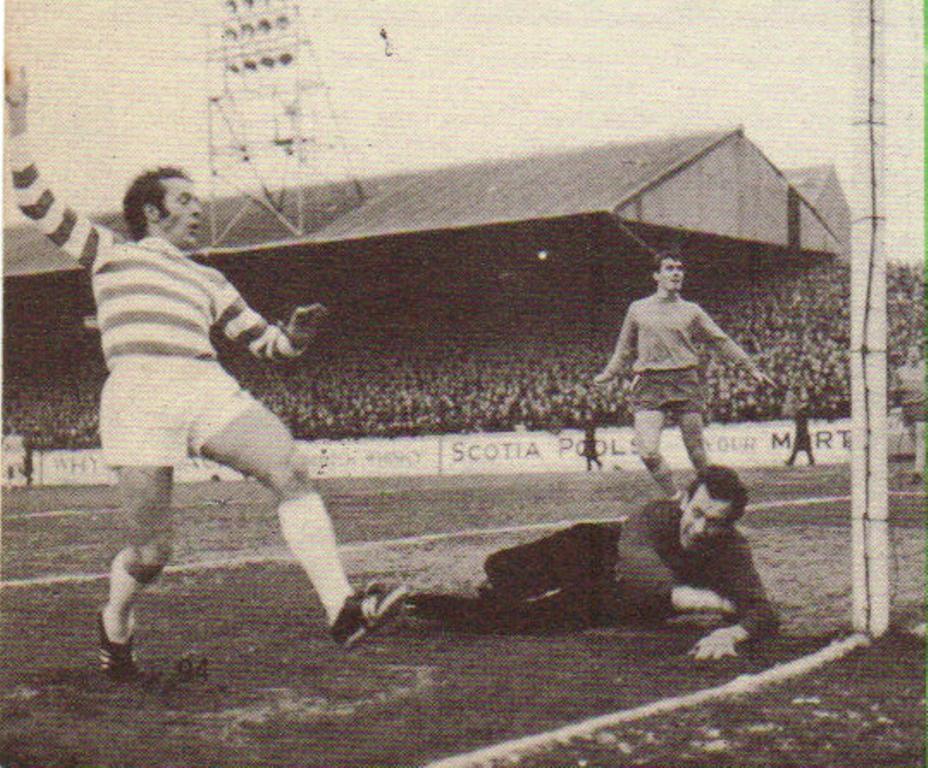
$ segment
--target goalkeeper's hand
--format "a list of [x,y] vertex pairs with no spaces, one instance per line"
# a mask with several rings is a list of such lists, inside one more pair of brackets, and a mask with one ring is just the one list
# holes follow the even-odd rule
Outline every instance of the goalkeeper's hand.
[[719,659],[728,656],[737,656],[736,644],[748,638],[748,632],[739,624],[716,629],[698,641],[688,653],[697,660]]
[[287,324],[284,329],[292,344],[296,347],[301,349],[306,347],[318,334],[329,313],[328,309],[320,302],[305,306],[299,306],[294,309]]

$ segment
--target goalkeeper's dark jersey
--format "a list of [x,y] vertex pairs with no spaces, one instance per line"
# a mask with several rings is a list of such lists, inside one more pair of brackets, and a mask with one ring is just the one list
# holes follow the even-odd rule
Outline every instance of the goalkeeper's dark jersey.
[[634,545],[643,539],[669,570],[677,583],[709,589],[730,600],[734,604],[738,621],[752,637],[767,635],[775,631],[779,622],[776,612],[768,599],[759,575],[754,565],[749,543],[740,532],[733,528],[698,549],[683,550],[679,539],[680,521],[683,511],[675,501],[657,500],[649,503],[644,507],[639,518],[630,522],[628,533],[628,558],[626,558],[626,541],[621,542],[619,567],[624,572],[631,563]]

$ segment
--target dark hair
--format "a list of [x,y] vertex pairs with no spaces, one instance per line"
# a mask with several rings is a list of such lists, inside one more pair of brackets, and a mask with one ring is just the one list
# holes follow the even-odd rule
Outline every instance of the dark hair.
[[717,465],[709,465],[702,470],[691,484],[688,491],[689,499],[693,496],[701,485],[705,485],[708,493],[711,498],[730,502],[730,508],[725,519],[732,523],[743,515],[748,499],[748,492],[735,470],[728,467]]
[[685,266],[685,261],[680,252],[671,250],[656,252],[653,257],[654,272],[660,271],[663,261],[668,260],[673,260],[679,262]]
[[126,192],[123,199],[123,214],[133,240],[138,240],[146,236],[148,227],[144,211],[146,205],[155,205],[163,216],[167,214],[164,205],[165,188],[161,182],[165,179],[174,178],[189,180],[189,176],[181,169],[173,167],[160,167],[154,170],[146,171],[133,180]]

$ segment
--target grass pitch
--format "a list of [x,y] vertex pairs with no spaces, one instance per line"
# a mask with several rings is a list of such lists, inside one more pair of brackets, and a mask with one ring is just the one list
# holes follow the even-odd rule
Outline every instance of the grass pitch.
[[[711,686],[814,650],[848,628],[850,577],[847,468],[817,467],[745,473],[755,506],[741,525],[754,548],[757,565],[785,620],[783,635],[735,659],[696,665],[685,653],[706,628],[685,622],[657,630],[618,628],[563,635],[513,637],[448,633],[407,620],[350,653],[333,647],[325,632],[322,613],[300,570],[287,559],[268,494],[250,482],[179,487],[175,496],[178,564],[141,600],[139,646],[142,664],[153,673],[147,684],[115,686],[94,672],[94,612],[105,597],[104,573],[121,520],[113,488],[18,489],[3,493],[2,628],[4,652],[0,672],[0,765],[410,766],[584,718]],[[528,765],[921,765],[924,757],[922,720],[907,713],[924,711],[924,647],[900,636],[808,677],[751,698],[642,724],[527,760]],[[615,474],[326,481],[320,485],[332,512],[352,579],[406,580],[414,588],[470,592],[480,580],[482,559],[491,551],[540,534],[524,526],[633,513],[652,491],[644,476]],[[924,495],[901,485],[892,500],[895,618],[901,626],[922,615],[924,599]]]

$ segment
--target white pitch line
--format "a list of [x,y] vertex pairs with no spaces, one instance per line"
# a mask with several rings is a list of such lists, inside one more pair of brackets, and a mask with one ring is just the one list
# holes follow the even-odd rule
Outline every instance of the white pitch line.
[[2,521],[25,520],[85,515],[104,514],[111,514],[119,511],[119,508],[113,507],[106,507],[104,508],[74,509],[67,509],[15,514],[2,516]]
[[[20,520],[102,514],[112,514],[121,510],[117,507],[106,507],[104,508],[67,509],[15,514],[2,515],[1,519],[5,521]],[[808,505],[816,503],[830,503],[850,500],[850,496],[832,496],[815,499],[781,500],[766,502],[750,505],[749,509],[758,509],[775,508],[792,504]],[[925,498],[927,494],[922,491],[890,491],[889,496]],[[190,506],[197,507],[205,507],[210,505],[209,501]]]
[[[394,546],[413,545],[427,542],[556,528],[583,522],[607,522],[626,521],[626,516],[616,518],[564,520],[542,523],[502,527],[465,529],[460,531],[426,534],[398,538],[350,543],[339,546],[339,551],[344,554]],[[292,556],[286,552],[266,552],[258,554],[194,561],[166,566],[164,573],[181,573],[275,562],[293,562]],[[85,583],[108,578],[108,572],[95,573],[55,574],[46,576],[0,581],[0,588],[43,586],[68,583]]]
[[452,756],[429,763],[423,768],[471,768],[490,765],[493,761],[515,762],[528,753],[540,752],[573,739],[592,737],[597,731],[647,717],[695,706],[726,697],[752,693],[765,686],[781,682],[807,673],[822,665],[837,660],[857,648],[869,645],[870,639],[860,633],[839,641],[835,641],[816,652],[785,663],[776,665],[760,673],[742,675],[722,685],[679,696],[661,699],[652,703],[591,718],[545,732],[503,742],[467,753]]
[[[458,531],[423,534],[398,538],[350,543],[340,546],[339,550],[344,553],[361,552],[384,547],[399,546],[472,537],[543,530],[567,526],[581,522],[611,522],[628,519],[624,516],[610,518],[576,519],[501,527],[465,529]],[[169,565],[165,569],[165,573],[182,573],[275,562],[292,562],[292,557],[287,553],[276,553],[272,552],[206,560],[201,560]],[[0,581],[0,589],[75,583],[88,583],[107,578],[109,573],[96,573],[57,574]],[[849,495],[795,499],[774,500],[750,505],[749,510],[772,509],[793,506],[804,506],[849,501]]]

